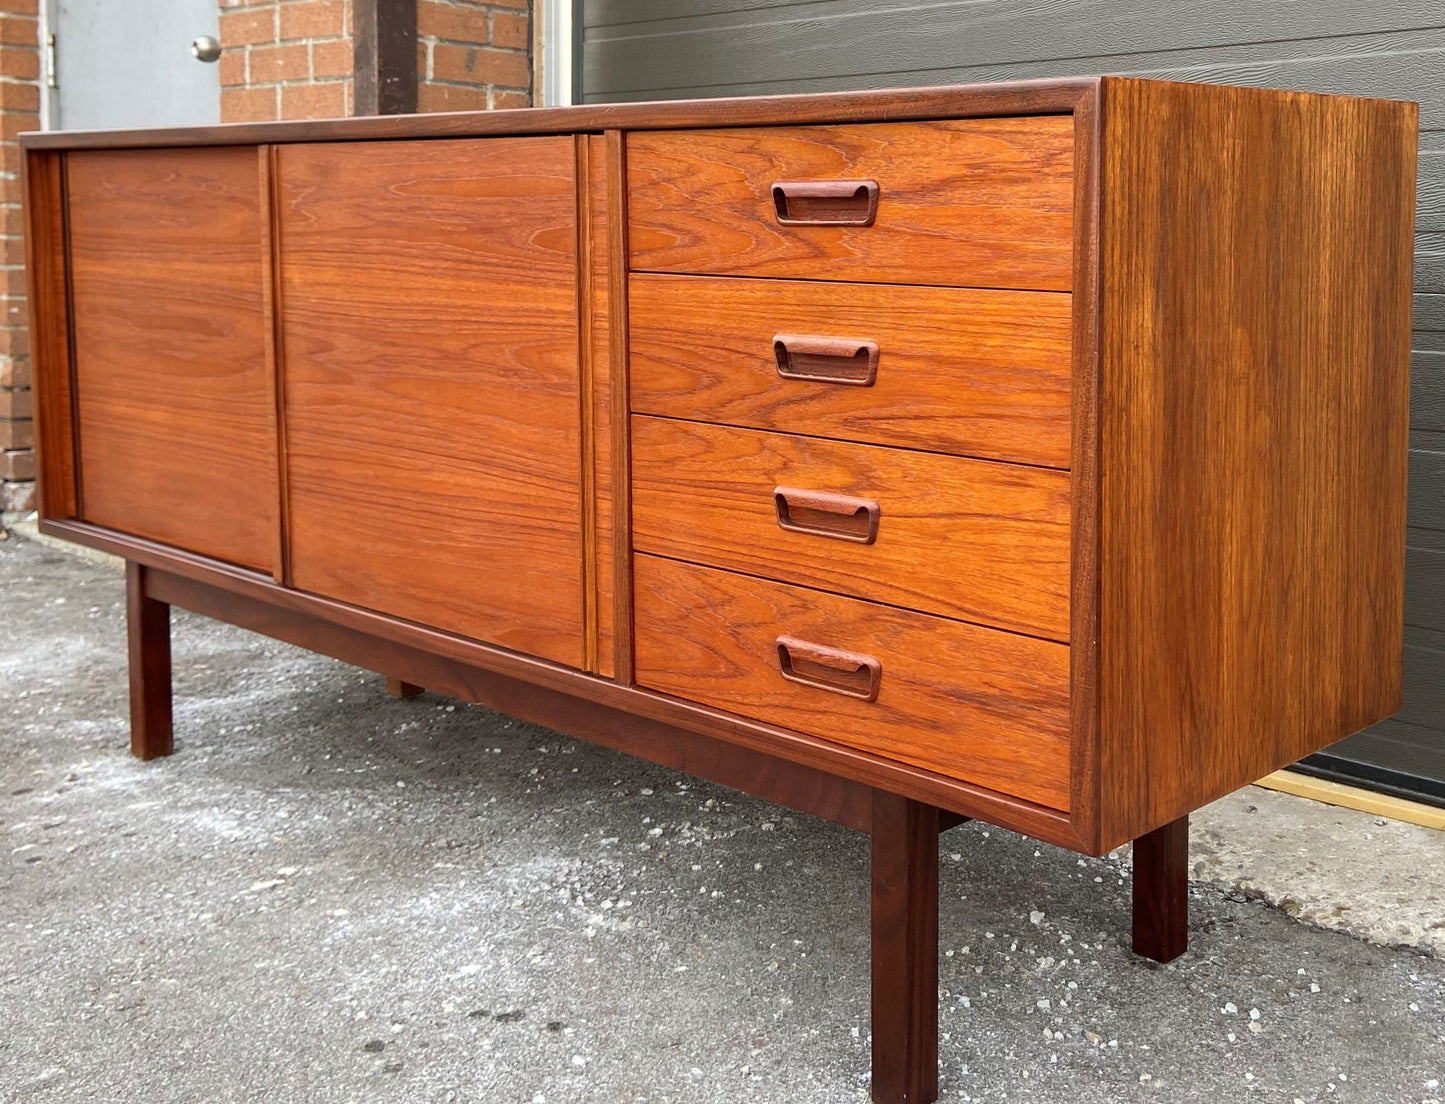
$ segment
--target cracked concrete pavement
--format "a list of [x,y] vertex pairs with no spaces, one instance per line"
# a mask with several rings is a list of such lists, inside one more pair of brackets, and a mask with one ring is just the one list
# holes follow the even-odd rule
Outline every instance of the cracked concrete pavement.
[[[122,580],[113,568],[15,537],[0,543],[0,582],[9,602],[0,662],[0,833],[0,1101],[609,1102],[865,1102],[868,1097],[867,843],[862,835],[435,694],[394,702],[374,675],[178,611],[174,618],[178,755],[146,765],[127,756]],[[947,832],[942,847],[940,998],[942,1100],[1099,1102],[1239,1100],[1408,1104],[1445,1099],[1444,835],[1250,787],[1195,817],[1190,952],[1162,968],[1128,952],[1128,866],[1122,855],[1090,860],[978,823]]]

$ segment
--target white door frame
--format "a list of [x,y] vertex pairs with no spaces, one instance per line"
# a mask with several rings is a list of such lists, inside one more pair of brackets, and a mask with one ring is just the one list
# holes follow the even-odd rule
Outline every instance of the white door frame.
[[574,0],[542,0],[541,10],[542,62],[542,106],[565,106],[574,103]]

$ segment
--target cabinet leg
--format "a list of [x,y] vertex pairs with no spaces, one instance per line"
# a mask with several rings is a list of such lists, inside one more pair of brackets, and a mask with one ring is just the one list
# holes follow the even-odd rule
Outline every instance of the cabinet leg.
[[938,965],[939,809],[875,789],[871,811],[872,1043],[872,1099],[879,1104],[932,1104],[938,1093]]
[[131,753],[142,760],[171,754],[173,750],[172,701],[169,606],[145,594],[146,568],[129,560],[126,565],[126,589],[131,741]]
[[386,682],[387,693],[391,696],[400,699],[414,698],[424,693],[423,687],[395,678],[387,677]]
[[1133,948],[1135,953],[1162,963],[1169,962],[1183,954],[1187,947],[1188,913],[1188,815],[1133,841]]

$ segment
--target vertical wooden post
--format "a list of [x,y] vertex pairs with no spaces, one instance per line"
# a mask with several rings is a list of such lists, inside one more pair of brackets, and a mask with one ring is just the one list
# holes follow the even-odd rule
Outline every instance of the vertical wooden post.
[[143,760],[171,754],[173,750],[171,665],[169,615],[170,606],[146,596],[146,568],[134,561],[126,561],[126,580],[128,652],[132,754]]
[[387,677],[386,682],[387,692],[390,696],[400,699],[414,698],[425,692],[423,687],[397,678]]
[[929,1104],[937,1098],[938,1054],[938,959],[939,809],[880,790],[874,790],[871,818],[872,1002],[872,1099],[879,1104]]
[[1135,953],[1162,963],[1171,961],[1183,954],[1187,947],[1188,929],[1188,819],[1186,815],[1134,841],[1133,858],[1133,946]]

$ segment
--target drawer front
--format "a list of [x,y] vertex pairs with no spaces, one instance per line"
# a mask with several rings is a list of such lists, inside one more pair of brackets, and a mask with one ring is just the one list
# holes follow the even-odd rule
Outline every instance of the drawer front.
[[1063,645],[641,554],[635,558],[636,676],[639,685],[914,765],[1063,811],[1069,807],[1069,648]]
[[1073,184],[1073,120],[1069,115],[923,122],[634,133],[627,135],[628,218],[632,270],[1067,291],[1071,284]]
[[1066,472],[636,415],[632,420],[633,476],[633,545],[639,550],[1060,640],[1069,637],[1070,484]]
[[701,411],[717,422],[1061,468],[1070,466],[1071,352],[1071,296],[1067,294],[636,274],[630,281],[630,394],[634,412],[691,418]]

